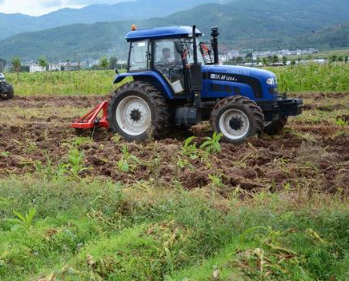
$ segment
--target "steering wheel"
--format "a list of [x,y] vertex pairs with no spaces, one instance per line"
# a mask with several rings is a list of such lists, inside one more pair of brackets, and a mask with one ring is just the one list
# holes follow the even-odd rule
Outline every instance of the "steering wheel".
[[163,68],[169,65],[167,63],[163,61],[158,61],[160,62],[155,62],[155,64],[158,68],[159,67]]

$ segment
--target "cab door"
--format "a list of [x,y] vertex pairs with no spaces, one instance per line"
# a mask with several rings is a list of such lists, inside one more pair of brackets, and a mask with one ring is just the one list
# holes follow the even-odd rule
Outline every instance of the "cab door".
[[159,71],[174,91],[175,96],[181,96],[186,95],[185,86],[184,73],[184,69],[182,60],[181,56],[177,51],[175,47],[175,38],[158,40],[153,42],[153,66],[154,70]]

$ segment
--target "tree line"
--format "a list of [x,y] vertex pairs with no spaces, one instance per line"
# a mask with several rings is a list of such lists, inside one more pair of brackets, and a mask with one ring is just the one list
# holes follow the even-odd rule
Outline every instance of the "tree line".
[[[258,57],[254,60],[252,56],[252,54],[247,54],[245,57],[241,56],[235,57],[227,61],[226,64],[238,64],[249,63],[258,65],[262,62],[263,66],[267,66],[274,65],[282,63],[284,65],[286,65],[289,60],[291,65],[296,65],[298,61],[299,64],[302,60],[309,60],[318,59],[310,55],[306,57],[302,58],[303,57],[293,58],[289,58],[285,56],[284,55],[281,59],[279,56],[275,55],[270,56],[262,58]],[[339,62],[341,62],[348,63],[349,59],[349,55],[332,55],[327,58],[327,59],[330,63]]]
[[[94,70],[103,70],[112,69],[110,70],[121,68],[124,66],[119,64],[118,63],[118,58],[113,56],[108,59],[107,57],[102,57],[99,61],[98,65],[94,65],[89,69]],[[18,77],[20,72],[29,72],[31,68],[27,65],[23,65],[22,61],[21,61],[20,57],[15,57],[11,59],[11,63],[10,72],[16,72]],[[46,57],[40,57],[35,63],[43,69],[48,72],[50,63]],[[4,72],[8,64],[8,62],[4,59],[0,58],[0,72]],[[68,71],[72,70],[71,67],[71,61],[67,59],[66,65],[61,67],[60,71]],[[81,63],[79,60],[76,70],[81,70]]]

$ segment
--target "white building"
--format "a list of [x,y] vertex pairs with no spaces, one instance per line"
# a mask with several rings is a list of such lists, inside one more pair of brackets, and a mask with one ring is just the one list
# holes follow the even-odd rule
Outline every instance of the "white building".
[[30,64],[29,67],[30,73],[41,72],[45,72],[46,70],[46,69],[36,64]]
[[49,71],[60,71],[61,69],[60,65],[58,64],[50,63],[49,66]]

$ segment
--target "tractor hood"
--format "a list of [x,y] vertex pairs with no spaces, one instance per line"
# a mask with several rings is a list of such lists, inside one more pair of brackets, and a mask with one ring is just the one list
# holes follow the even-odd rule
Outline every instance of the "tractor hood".
[[204,83],[206,86],[206,92],[213,94],[219,98],[222,94],[231,95],[231,93],[240,94],[254,100],[265,101],[273,100],[277,99],[277,81],[274,73],[264,70],[250,67],[215,65],[205,65],[202,67]]
[[[276,78],[274,73],[265,70],[249,67],[236,66],[216,65],[204,65],[203,67],[203,71],[208,73],[208,74],[213,76],[208,78],[214,79],[212,78],[216,77],[217,80],[222,80],[229,81],[229,79],[233,79],[233,75],[240,76],[250,77],[257,78],[262,84],[266,83],[267,79],[272,78]],[[214,74],[218,74],[215,77]],[[223,76],[225,75],[230,75],[228,76]],[[232,82],[235,80],[231,80]]]

